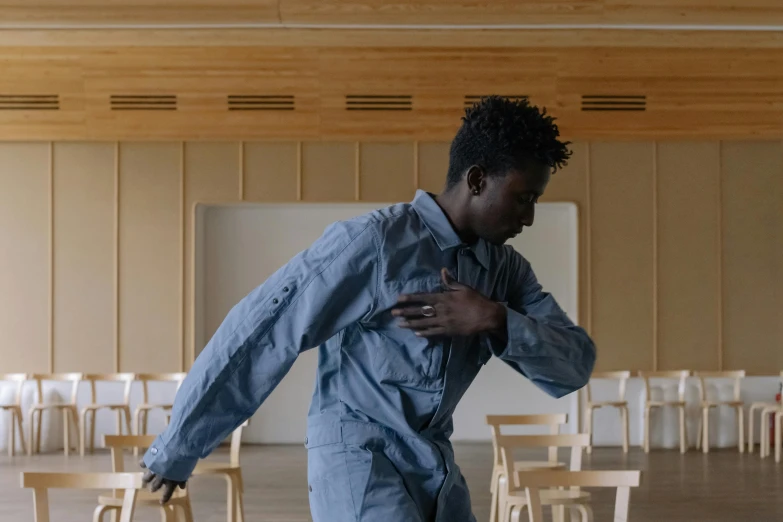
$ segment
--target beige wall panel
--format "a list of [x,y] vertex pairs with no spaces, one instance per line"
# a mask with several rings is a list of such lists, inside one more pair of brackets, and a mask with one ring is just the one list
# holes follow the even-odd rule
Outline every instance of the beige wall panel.
[[715,142],[662,142],[657,146],[658,304],[658,361],[660,370],[672,370],[684,368],[695,370],[719,370],[719,358],[720,282],[719,215],[720,190],[719,185],[719,144]]
[[440,142],[421,142],[418,146],[418,188],[436,194],[441,192],[445,186],[449,162],[449,153],[450,143]]
[[590,154],[591,206],[592,333],[597,344],[599,367],[605,369],[651,369],[653,363],[653,143],[629,143],[603,142],[591,144]]
[[182,279],[181,216],[181,146],[177,143],[122,143],[120,147],[119,210],[119,322],[120,371],[136,372],[179,371],[181,364],[181,283]]
[[281,143],[247,142],[244,146],[243,156],[244,166],[244,201],[282,201],[289,202],[298,200],[298,143]]
[[356,144],[344,142],[307,142],[302,144],[302,200],[307,201],[331,201],[340,202],[356,200]]
[[365,201],[388,203],[393,203],[412,200],[416,189],[414,176],[415,170],[414,143],[362,143],[360,147],[360,200]]
[[[199,354],[203,346],[195,345],[193,333],[193,317],[198,325],[203,324],[201,307],[194,306],[194,275],[193,271],[194,227],[194,205],[198,202],[239,202],[240,184],[240,142],[187,142],[184,151],[184,180],[185,184],[184,217],[185,226],[184,235],[185,255],[184,286],[185,312],[184,316],[185,328],[184,336],[185,342],[184,364],[186,369],[190,366],[192,356]],[[198,344],[206,343],[210,339],[204,339]]]
[[783,232],[783,147],[780,142],[734,142],[722,144],[721,162],[723,211],[722,222],[724,263],[722,277],[724,296],[724,368],[729,369],[744,369],[749,372],[770,375],[778,373],[783,366]]
[[590,286],[589,273],[589,240],[588,236],[589,224],[588,180],[589,166],[589,152],[587,143],[581,142],[570,145],[573,153],[567,166],[561,171],[556,172],[552,177],[544,195],[541,201],[564,201],[576,203],[578,208],[579,248],[579,317],[571,319],[590,330],[589,307]]
[[115,145],[111,143],[56,143],[54,149],[54,371],[114,372],[116,339],[114,328],[115,320],[114,257],[115,233]]
[[49,317],[50,295],[49,277],[50,269],[50,205],[49,190],[50,178],[49,143],[0,143],[0,242],[4,245],[0,259],[0,330],[3,340],[0,344],[0,358],[4,372],[47,372],[49,368],[49,342],[50,328]]

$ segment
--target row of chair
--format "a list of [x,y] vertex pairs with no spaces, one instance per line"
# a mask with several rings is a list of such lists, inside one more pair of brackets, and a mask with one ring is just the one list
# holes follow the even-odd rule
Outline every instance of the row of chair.
[[[551,507],[553,522],[564,522],[566,509],[571,511],[571,521],[591,522],[593,518],[590,505],[591,495],[579,488],[586,487],[617,487],[614,520],[627,520],[630,501],[630,488],[640,485],[640,471],[585,471],[581,469],[583,448],[589,447],[590,439],[588,434],[565,435],[558,432],[567,421],[567,414],[550,415],[487,415],[486,420],[491,429],[493,446],[493,470],[490,487],[491,497],[490,522],[518,522],[524,509],[528,511],[528,517],[531,522],[542,521],[542,506]],[[550,432],[546,435],[514,435],[504,434],[502,428],[511,426],[537,426],[545,428]],[[548,448],[548,459],[539,461],[517,459],[514,453],[517,449]],[[570,462],[568,466],[558,460],[558,448],[571,448]]]
[[[8,411],[10,415],[8,438],[8,454],[13,457],[15,449],[15,434],[17,430],[23,450],[29,455],[41,452],[41,437],[42,415],[46,410],[61,411],[63,418],[64,452],[68,456],[71,446],[70,440],[71,428],[78,434],[79,452],[83,457],[88,440],[90,452],[94,451],[96,413],[103,408],[117,413],[117,435],[123,434],[123,420],[126,427],[126,433],[146,434],[149,415],[152,410],[171,411],[172,403],[150,403],[149,384],[153,382],[164,382],[175,383],[177,391],[187,374],[181,373],[141,373],[94,374],[76,373],[50,374],[25,374],[21,373],[0,375],[0,382],[4,381],[16,384],[14,399],[9,404],[0,404],[0,410]],[[124,383],[123,402],[111,403],[102,403],[98,401],[96,384],[100,382]],[[35,382],[35,391],[34,402],[29,410],[29,424],[28,441],[26,446],[22,423],[22,392],[26,382]],[[44,382],[63,382],[70,383],[70,399],[65,401],[44,402]],[[130,403],[132,386],[137,382],[142,386],[141,402],[135,408],[133,425],[131,428],[131,407]],[[83,382],[90,385],[90,400],[80,411],[77,402],[79,387]]]
[[[693,372],[686,370],[681,371],[639,372],[638,375],[643,379],[645,390],[643,447],[645,452],[650,452],[650,414],[653,409],[668,406],[675,407],[679,410],[680,448],[682,453],[687,452],[687,441],[685,417],[685,411],[687,404],[685,395],[687,379],[692,376],[698,378],[699,404],[702,414],[699,420],[699,434],[697,438],[697,449],[701,448],[704,453],[709,452],[709,411],[722,405],[733,408],[737,411],[738,427],[738,451],[744,452],[744,403],[741,399],[741,381],[745,376],[745,371],[705,372]],[[619,400],[598,402],[593,401],[590,383],[584,388],[585,402],[584,431],[592,437],[593,430],[592,421],[594,410],[606,407],[612,407],[620,410],[623,430],[623,451],[628,452],[629,436],[628,403],[626,399],[626,384],[631,375],[630,371],[595,372],[590,380],[610,379],[619,381]],[[777,428],[775,446],[776,461],[780,462],[780,427],[783,420],[783,402],[760,402],[751,404],[748,419],[748,451],[753,453],[754,435],[754,411],[761,411],[760,426],[766,426],[771,416]],[[652,379],[674,379],[677,383],[677,400],[653,400],[651,390]],[[707,382],[711,379],[733,379],[733,397],[727,401],[707,397]],[[768,456],[770,443],[768,430],[761,429],[761,457]],[[588,446],[587,450],[590,454],[592,447]],[[783,370],[780,375],[783,382]]]

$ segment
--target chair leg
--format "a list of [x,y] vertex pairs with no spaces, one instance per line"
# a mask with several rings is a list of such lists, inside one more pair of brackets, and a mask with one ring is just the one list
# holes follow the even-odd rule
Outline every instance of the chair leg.
[[650,453],[650,407],[646,405],[644,413],[644,429],[643,444],[645,453]]
[[22,449],[23,454],[27,452],[24,433],[22,423],[22,414],[21,409],[17,409],[19,410],[14,410],[14,416],[15,420],[19,434],[19,438]]
[[783,441],[783,437],[781,433],[781,429],[783,429],[783,423],[780,421],[783,420],[783,413],[778,412],[774,414],[775,440],[775,462],[780,464],[781,458],[781,448]]
[[113,516],[115,515],[118,510],[117,509],[113,509],[109,506],[98,505],[96,508],[93,515],[93,522],[103,522],[105,513],[111,509]]
[[36,429],[36,453],[41,454],[41,442],[42,420],[43,410],[38,410],[38,421]]
[[62,408],[63,425],[64,445],[64,455],[69,457],[70,451],[70,424],[69,420],[70,410],[67,408]]
[[585,412],[585,432],[589,437],[589,443],[586,449],[587,454],[592,454],[592,424],[593,408],[588,406]]
[[739,453],[743,453],[745,448],[744,439],[744,411],[742,406],[738,406],[737,409],[738,436],[738,449]]
[[[685,422],[685,407],[680,405],[679,410],[679,416],[680,438],[680,445],[681,453],[684,454],[687,450],[688,443]],[[706,433],[706,426],[705,431]]]
[[702,410],[703,437],[702,444],[702,450],[705,454],[709,452],[709,407],[703,407]]
[[126,406],[123,410],[128,435],[132,435],[131,428],[131,417],[130,408]]
[[29,414],[28,445],[27,451],[28,457],[32,455],[34,448],[34,419],[36,411],[37,410],[31,409]]
[[85,431],[87,423],[87,418],[89,410],[85,408],[80,413],[79,436],[79,453],[81,457],[85,457],[85,447],[86,443],[85,436]]
[[552,505],[552,518],[553,522],[565,522],[565,506],[559,505],[561,506]]
[[628,454],[629,446],[629,413],[627,407],[621,407],[621,417],[623,433],[623,452]]
[[753,405],[749,410],[748,417],[748,444],[747,449],[749,454],[752,454],[754,450],[754,427],[753,429],[754,414],[755,409]]
[[492,481],[491,486],[491,498],[490,515],[489,522],[498,522],[498,498],[499,494],[498,481],[499,477],[497,473],[493,473]]
[[14,410],[8,410],[9,417],[8,434],[8,456],[13,458],[15,449],[15,414]]
[[580,504],[576,506],[576,510],[581,516],[581,522],[593,522],[593,514],[592,510],[590,506],[586,504]]

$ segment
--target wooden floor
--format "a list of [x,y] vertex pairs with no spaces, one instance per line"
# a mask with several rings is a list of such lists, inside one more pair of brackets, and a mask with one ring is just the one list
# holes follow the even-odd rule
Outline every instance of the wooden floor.
[[[592,456],[585,456],[584,469],[639,469],[643,471],[642,486],[632,491],[630,520],[634,522],[768,522],[783,521],[783,464],[777,466],[772,459],[759,460],[758,453],[748,455],[729,450],[715,451],[706,456],[693,450],[683,456],[676,451],[655,451],[648,455],[634,448],[626,458],[618,448],[596,448]],[[306,452],[302,446],[243,446],[243,461],[247,522],[310,522],[306,480]],[[32,492],[19,489],[19,472],[23,470],[70,471],[105,471],[110,465],[108,453],[101,451],[84,459],[54,454],[10,459],[0,454],[0,522],[32,521]],[[470,486],[475,514],[480,522],[488,521],[489,505],[488,481],[491,467],[491,447],[487,444],[457,444],[456,448],[459,463]],[[225,482],[214,478],[200,478],[190,483],[196,522],[225,522]],[[91,519],[96,497],[91,493],[59,491],[50,493],[53,522],[82,522]],[[594,506],[596,522],[609,520],[614,498],[604,492],[596,492]],[[141,507],[136,521],[159,521],[160,517],[156,508]],[[214,458],[225,457],[220,449]],[[133,459],[129,456],[126,464],[131,467]]]

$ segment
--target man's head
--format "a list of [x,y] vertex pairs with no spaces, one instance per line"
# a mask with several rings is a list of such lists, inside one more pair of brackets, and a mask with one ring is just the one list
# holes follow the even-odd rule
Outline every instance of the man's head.
[[568,149],[569,142],[558,141],[559,131],[554,119],[525,100],[515,101],[491,95],[467,110],[462,125],[452,143],[445,195],[454,200],[461,202],[460,219],[467,235],[480,237],[494,244],[502,244],[520,232],[522,228],[533,224],[536,202],[545,190],[552,172],[565,165],[571,153]]

